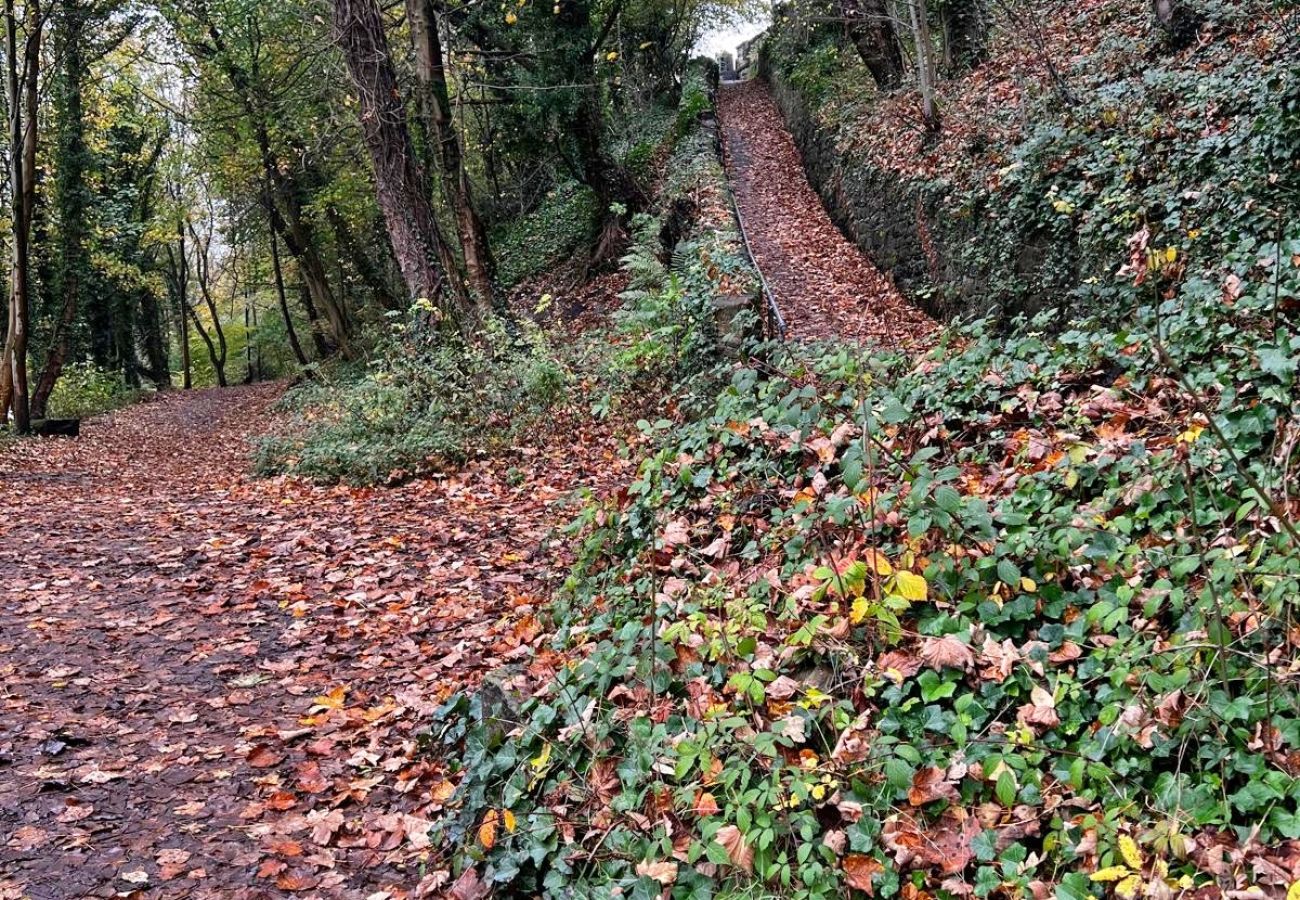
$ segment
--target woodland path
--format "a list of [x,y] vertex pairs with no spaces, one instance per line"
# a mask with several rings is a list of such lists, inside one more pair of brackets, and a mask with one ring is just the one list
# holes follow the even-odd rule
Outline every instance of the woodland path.
[[516,461],[529,477],[507,479],[508,463],[473,465],[459,475],[388,489],[359,490],[249,477],[247,435],[268,417],[278,386],[171,394],[88,424],[79,441],[26,441],[0,450],[0,898],[145,897],[405,897],[421,882],[421,864],[438,869],[427,846],[427,820],[451,791],[442,761],[416,751],[415,738],[441,699],[509,659],[527,655],[542,631],[529,605],[546,590],[546,573],[566,571],[546,535],[572,514],[562,503],[595,469],[612,478],[626,473],[610,446],[583,437]]
[[765,83],[753,80],[721,86],[718,106],[729,179],[758,265],[772,289],[792,340],[839,340],[879,342],[887,346],[914,346],[933,334],[937,326],[928,316],[907,302],[889,278],[880,272],[836,227],[806,177],[799,152]]

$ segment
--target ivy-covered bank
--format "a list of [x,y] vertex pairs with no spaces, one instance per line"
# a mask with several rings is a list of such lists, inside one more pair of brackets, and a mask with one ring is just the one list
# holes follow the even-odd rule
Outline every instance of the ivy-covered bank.
[[[548,615],[550,647],[440,711],[430,741],[462,764],[460,788],[434,834],[466,892],[488,884],[503,896],[678,897],[1082,897],[1271,896],[1300,894],[1300,627],[1300,535],[1295,524],[1300,242],[1287,198],[1297,196],[1300,107],[1293,72],[1247,55],[1231,65],[1269,73],[1267,98],[1230,96],[1228,76],[1158,73],[1113,87],[1156,99],[1167,79],[1202,96],[1199,127],[1177,112],[1195,105],[1180,93],[1165,97],[1160,121],[1057,129],[1005,166],[995,187],[1045,227],[1075,234],[1088,265],[1057,299],[1074,311],[962,327],[919,360],[880,349],[751,343],[738,362],[688,366],[660,420],[640,423],[654,446],[626,491],[590,507],[571,530],[584,552]],[[666,309],[664,297],[695,296],[722,272],[699,247],[677,256],[691,279],[660,272],[629,297],[633,310]],[[661,330],[682,317],[650,316],[641,359],[686,358],[673,349],[717,339],[705,328]],[[1046,146],[1075,149],[1049,164]]]
[[[762,68],[804,155],[805,168],[839,225],[922,306],[939,319],[995,313],[1007,318],[1056,308],[1063,328],[1072,314],[1107,306],[1125,314],[1133,307],[1133,291],[1119,264],[1130,240],[1175,250],[1190,273],[1212,269],[1249,239],[1276,241],[1278,228],[1294,233],[1297,95],[1294,11],[1269,12],[1247,2],[1206,3],[1200,40],[1176,54],[1159,45],[1159,32],[1149,26],[1149,4],[1134,0],[1093,0],[1056,7],[1039,25],[1039,44],[997,15],[988,60],[972,71],[939,81],[937,92],[943,130],[931,139],[917,126],[914,90],[878,95],[840,28],[779,19],[762,49]],[[1058,86],[1047,75],[1049,63],[1062,74]]]
[[443,834],[466,865],[511,893],[654,896],[666,885],[680,898],[732,893],[834,897],[849,887],[878,895],[1011,896],[1161,896],[1224,884],[1282,891],[1299,877],[1290,841],[1300,839],[1300,714],[1294,609],[1300,566],[1288,497],[1295,431],[1294,380],[1300,348],[1292,337],[1221,355],[1224,337],[1255,340],[1271,309],[1267,290],[1247,290],[1235,305],[1152,307],[1120,333],[1089,325],[1050,338],[1039,321],[1005,342],[977,327],[916,362],[843,348],[769,348],[735,370],[706,415],[688,424],[646,424],[661,440],[624,497],[590,509],[579,525],[588,551],[554,609],[554,648],[486,694],[454,700],[435,731],[465,756],[459,806]]

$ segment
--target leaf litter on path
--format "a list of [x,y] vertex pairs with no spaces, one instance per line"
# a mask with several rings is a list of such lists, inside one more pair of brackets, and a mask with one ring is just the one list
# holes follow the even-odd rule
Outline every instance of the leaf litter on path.
[[564,503],[575,490],[626,474],[612,438],[578,431],[544,449],[522,449],[518,461],[473,462],[461,473],[384,490],[317,486],[293,479],[255,480],[246,474],[248,433],[267,420],[279,386],[170,394],[87,425],[80,441],[15,442],[0,454],[0,829],[0,896],[52,898],[130,894],[149,897],[408,896],[420,881],[430,818],[452,794],[446,762],[419,753],[417,737],[437,703],[507,660],[527,655],[542,635],[534,615],[554,573],[567,569],[562,545],[548,536],[573,513]]
[[756,80],[722,87],[718,104],[728,171],[735,197],[749,236],[755,261],[769,282],[793,340],[836,340],[879,343],[891,347],[921,347],[937,332],[937,324],[903,297],[895,285],[837,228],[807,180],[799,152],[766,85]]

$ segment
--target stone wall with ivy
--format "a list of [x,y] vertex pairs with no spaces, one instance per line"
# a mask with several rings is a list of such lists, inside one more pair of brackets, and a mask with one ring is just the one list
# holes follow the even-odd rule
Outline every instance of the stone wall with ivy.
[[[1111,0],[1074,8],[1059,30],[1087,46],[1049,47],[1071,95],[1068,103],[1044,84],[1028,89],[1002,70],[1041,71],[1043,61],[1017,44],[1014,35],[995,31],[991,74],[945,79],[939,87],[945,129],[934,145],[900,154],[883,133],[907,129],[909,92],[875,95],[870,79],[832,30],[776,28],[764,47],[762,70],[803,154],[806,172],[839,225],[923,308],[942,319],[993,314],[1006,318],[1056,309],[1060,327],[1101,309],[1132,310],[1133,293],[1120,273],[1135,237],[1176,251],[1190,266],[1216,267],[1246,233],[1271,238],[1297,202],[1286,186],[1294,180],[1295,154],[1277,150],[1294,125],[1294,58],[1275,31],[1241,4],[1224,3],[1207,13],[1201,43],[1174,54],[1159,46],[1140,4]],[[1015,99],[996,110],[991,98],[1005,94]]]

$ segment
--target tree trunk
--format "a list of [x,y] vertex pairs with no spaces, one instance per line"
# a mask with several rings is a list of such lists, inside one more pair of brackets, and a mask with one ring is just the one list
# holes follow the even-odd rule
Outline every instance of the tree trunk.
[[187,303],[184,297],[180,295],[178,299],[181,306],[178,312],[179,328],[182,362],[182,382],[184,390],[191,390],[193,386],[192,365],[192,355],[191,350],[188,319],[185,314]]
[[211,275],[210,262],[211,238],[205,240],[199,236],[191,222],[191,237],[195,245],[195,274],[201,295],[208,310],[216,339],[215,343],[202,324],[192,306],[187,306],[196,329],[207,347],[220,388],[228,386],[225,369],[228,353],[228,346],[220,320],[220,313],[211,289]]
[[918,82],[921,97],[922,117],[927,133],[932,136],[940,131],[940,119],[935,92],[936,73],[935,69],[934,50],[927,14],[927,10],[923,0],[907,0],[916,51]]
[[278,301],[285,325],[289,343],[296,359],[301,366],[307,366],[308,360],[299,339],[288,304],[281,260],[278,245],[278,238],[272,226],[269,230],[269,237],[274,279]]
[[354,233],[346,220],[334,205],[330,204],[326,209],[326,214],[334,233],[340,250],[348,255],[358,273],[381,306],[387,311],[400,311],[405,307],[393,293],[388,280],[375,264],[370,255]]
[[1152,10],[1155,23],[1162,33],[1167,48],[1176,51],[1188,46],[1196,37],[1202,21],[1201,16],[1181,0],[1152,0]]
[[167,280],[172,297],[182,361],[183,390],[192,390],[192,358],[189,334],[188,306],[189,280],[189,267],[186,234],[183,221],[178,219],[177,224],[177,242],[174,249],[170,244],[165,249],[167,257]]
[[62,305],[42,371],[32,397],[33,418],[45,418],[49,399],[69,356],[71,332],[80,304],[86,266],[86,215],[92,201],[86,183],[87,151],[82,88],[86,74],[85,46],[86,11],[82,3],[68,0],[64,5],[56,41],[61,58],[61,72],[57,84],[56,107],[58,138],[54,189],[60,224],[55,283]]
[[373,163],[378,201],[386,222],[389,237],[411,300],[423,299],[440,306],[467,337],[477,329],[477,311],[446,291],[446,278],[438,261],[446,246],[438,230],[422,171],[415,156],[406,115],[378,6],[374,0],[333,0],[335,34],[360,97],[360,124]]
[[451,109],[444,57],[434,0],[406,0],[408,20],[415,52],[416,74],[421,88],[420,105],[429,143],[435,145],[445,195],[454,210],[458,235],[468,279],[480,317],[491,313],[494,292],[493,277],[494,266],[485,228],[475,206]]
[[877,87],[881,90],[891,90],[899,87],[903,82],[904,63],[893,20],[884,0],[840,0],[840,15],[845,21],[849,37],[862,61],[869,71]]
[[[5,0],[4,12],[7,50],[6,92],[9,105],[10,168],[12,212],[12,277],[4,361],[5,379],[0,384],[0,411],[12,410],[16,432],[29,434],[31,425],[27,364],[30,320],[30,237],[36,186],[37,118],[39,111],[38,83],[41,35],[43,23],[38,0],[27,0],[24,54],[18,57],[18,25],[13,0]],[[23,69],[19,72],[20,58]]]
[[944,68],[949,75],[955,75],[976,67],[986,59],[988,54],[988,10],[985,0],[957,0],[944,6],[944,41],[945,51]]
[[172,387],[171,375],[162,309],[157,298],[151,289],[146,286],[138,290],[138,301],[141,315],[140,324],[147,367],[142,373],[160,390],[166,390]]
[[297,287],[300,301],[309,323],[309,328],[319,360],[329,358],[333,352],[325,333],[325,327],[321,321],[319,313],[314,304],[310,290],[300,273]]

